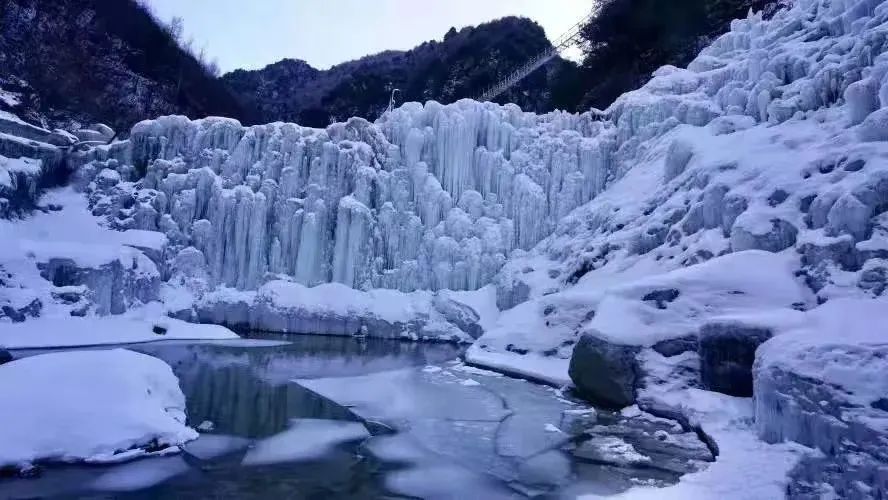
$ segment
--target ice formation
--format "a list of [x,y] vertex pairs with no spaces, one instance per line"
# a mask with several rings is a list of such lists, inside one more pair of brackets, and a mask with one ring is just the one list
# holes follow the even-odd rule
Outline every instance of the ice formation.
[[[558,385],[574,381],[591,400],[597,396],[614,406],[632,405],[681,421],[688,428],[711,430],[711,416],[726,407],[717,437],[740,438],[747,450],[729,460],[749,463],[765,445],[751,440],[751,401],[712,392],[740,381],[745,396],[756,355],[790,347],[778,336],[831,302],[866,303],[888,290],[888,3],[883,0],[798,0],[766,20],[756,13],[736,22],[685,68],[662,67],[645,86],[621,97],[606,111],[533,115],[512,107],[464,100],[450,105],[408,103],[372,124],[357,118],[320,130],[282,123],[245,127],[230,119],[165,117],[136,124],[128,140],[69,155],[76,186],[88,196],[90,210],[115,229],[163,232],[166,241],[149,258],[163,282],[167,311],[184,312],[182,317],[302,330],[307,324],[326,333],[361,333],[368,317],[384,332],[402,332],[413,319],[461,326],[434,329],[428,337],[467,338],[482,319],[425,290],[472,290],[493,282],[499,314],[467,353],[467,361]],[[825,449],[831,442],[814,440],[799,427],[830,419],[831,399],[818,410],[816,384],[797,383],[799,376],[828,381],[830,375],[760,358],[758,425],[765,439],[792,439]],[[816,367],[824,352],[814,323],[799,333],[815,346],[796,353]],[[857,485],[830,482],[843,495],[860,486],[882,493],[886,487],[866,466]],[[793,462],[781,452],[781,467],[767,476],[766,491],[786,491],[785,474]],[[799,485],[820,468],[795,469],[793,491],[804,494]],[[781,420],[774,417],[780,403],[800,404],[805,416],[783,411]],[[840,350],[858,362],[871,350],[852,345]],[[864,413],[882,415],[886,402],[877,398]],[[390,305],[417,313],[408,317],[388,317]],[[729,371],[719,364],[736,352],[741,354]],[[30,313],[29,303],[18,303],[17,314]],[[866,453],[885,457],[882,445]],[[888,392],[882,378],[873,392]],[[267,315],[256,301],[273,304]],[[20,251],[16,262],[33,263]]]
[[[335,281],[354,288],[434,289],[476,289],[489,282],[515,249],[527,250],[548,234],[557,220],[601,191],[611,175],[609,149],[592,136],[602,127],[588,114],[577,116],[558,112],[539,116],[506,106],[464,100],[451,105],[409,103],[381,118],[375,125],[358,118],[320,130],[282,123],[244,127],[232,119],[212,118],[193,121],[174,115],[136,124],[129,140],[81,154],[77,183],[89,191],[94,211],[106,215],[115,228],[162,230],[178,250],[192,246],[204,255],[212,284],[254,290],[270,276],[282,276],[308,286]],[[134,182],[137,172],[145,171],[144,178]]]

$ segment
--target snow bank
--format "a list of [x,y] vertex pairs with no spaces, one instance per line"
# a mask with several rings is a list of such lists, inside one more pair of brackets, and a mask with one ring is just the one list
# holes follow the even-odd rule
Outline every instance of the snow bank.
[[126,460],[148,454],[175,451],[178,446],[197,437],[197,433],[185,425],[185,399],[169,366],[156,358],[120,349],[106,351],[80,351],[45,354],[22,359],[0,366],[0,420],[3,424],[0,428],[0,467],[18,467],[29,463],[47,461],[106,463]]
[[811,292],[795,279],[796,264],[792,256],[775,254],[757,250],[730,254],[693,266],[611,288],[605,291],[595,310],[595,317],[581,327],[581,332],[594,332],[597,337],[609,342],[629,345],[650,346],[667,339],[694,335],[707,320],[716,316],[772,309],[789,309],[794,304],[803,305],[811,302]]
[[146,342],[175,339],[194,340],[237,339],[237,335],[223,326],[204,324],[195,324],[161,316],[142,318],[126,316],[115,316],[111,317],[52,317],[40,318],[20,323],[0,323],[0,344],[12,349],[59,347],[68,347]]

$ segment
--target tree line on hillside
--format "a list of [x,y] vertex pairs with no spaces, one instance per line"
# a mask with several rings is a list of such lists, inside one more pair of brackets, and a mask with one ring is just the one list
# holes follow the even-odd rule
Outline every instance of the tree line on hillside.
[[667,64],[684,67],[707,45],[715,38],[728,30],[732,20],[746,16],[750,9],[770,15],[785,2],[778,0],[599,0],[598,13],[580,30],[584,57],[581,63],[565,75],[565,80],[558,82],[561,103],[570,111],[581,111],[592,107],[604,109],[622,94],[643,85],[659,67]]
[[166,25],[159,22],[144,5],[132,0],[0,0],[0,78],[9,84],[24,80],[34,92],[27,98],[31,117],[39,116],[45,126],[70,127],[73,121],[84,124],[94,121],[106,122],[119,130],[125,130],[138,120],[165,114],[181,113],[193,116],[220,115],[249,118],[234,93],[214,74],[214,64],[203,59],[182,40],[181,20]]
[[[340,64],[323,71],[313,68],[303,61],[287,59],[253,71],[237,70],[222,77],[239,95],[247,107],[256,110],[260,121],[291,120],[310,126],[325,126],[332,120],[344,120],[351,116],[361,116],[372,120],[379,116],[385,108],[393,91],[398,88],[397,102],[435,100],[446,103],[467,97],[475,97],[526,60],[551,46],[541,26],[526,18],[508,17],[477,26],[448,31],[442,39],[429,41],[407,51],[387,51]],[[509,92],[499,98],[498,102],[516,102],[526,110],[543,111],[550,109],[552,72],[563,61],[555,61],[547,68],[532,75]]]

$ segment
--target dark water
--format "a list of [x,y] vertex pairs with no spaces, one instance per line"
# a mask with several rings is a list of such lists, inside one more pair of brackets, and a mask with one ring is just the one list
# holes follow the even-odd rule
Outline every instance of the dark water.
[[[316,336],[280,336],[255,334],[266,344],[246,345],[242,342],[208,342],[204,343],[170,342],[136,345],[127,348],[158,357],[171,365],[187,398],[189,424],[196,427],[206,420],[213,423],[211,434],[254,440],[280,433],[293,418],[355,420],[348,410],[327,401],[291,382],[297,378],[346,377],[405,367],[437,364],[458,357],[461,349],[449,344],[413,343],[378,339],[356,340],[351,338]],[[399,498],[383,486],[383,473],[399,466],[394,463],[382,463],[363,452],[358,442],[340,445],[322,457],[306,461],[247,467],[240,464],[245,452],[243,448],[205,460],[187,453],[166,457],[144,459],[117,466],[48,466],[39,478],[0,481],[0,498],[280,498]],[[43,351],[18,351],[16,357],[36,354]],[[142,483],[155,485],[135,490]],[[273,340],[287,340],[283,346]]]

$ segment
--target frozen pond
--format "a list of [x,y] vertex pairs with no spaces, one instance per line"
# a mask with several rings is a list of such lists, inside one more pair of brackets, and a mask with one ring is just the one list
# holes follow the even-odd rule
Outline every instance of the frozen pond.
[[[667,484],[711,458],[705,445],[675,424],[645,414],[596,412],[551,388],[465,366],[458,360],[462,350],[454,345],[320,336],[257,335],[253,340],[217,342],[165,342],[128,347],[160,358],[172,365],[187,399],[190,426],[200,429],[202,437],[186,446],[185,453],[113,466],[48,466],[38,478],[0,480],[0,498],[66,497],[73,498],[512,498],[572,495],[581,492],[612,494],[638,483]],[[16,357],[38,353],[18,351]]]

